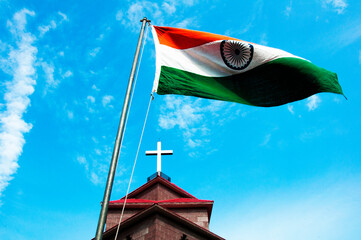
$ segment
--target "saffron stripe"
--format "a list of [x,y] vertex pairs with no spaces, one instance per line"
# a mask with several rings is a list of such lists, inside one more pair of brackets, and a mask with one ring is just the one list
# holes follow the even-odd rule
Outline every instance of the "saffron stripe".
[[177,49],[185,49],[195,47],[207,43],[219,40],[236,40],[240,41],[240,40],[226,36],[193,30],[181,29],[177,28],[165,27],[153,26],[159,41],[159,44],[168,46]]

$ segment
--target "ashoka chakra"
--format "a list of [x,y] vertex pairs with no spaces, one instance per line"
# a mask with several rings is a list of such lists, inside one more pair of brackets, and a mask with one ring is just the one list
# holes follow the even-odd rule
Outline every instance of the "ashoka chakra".
[[252,59],[254,50],[253,45],[239,41],[231,40],[223,40],[221,43],[220,47],[222,58],[226,65],[230,68],[236,70],[242,70],[246,68],[250,63]]

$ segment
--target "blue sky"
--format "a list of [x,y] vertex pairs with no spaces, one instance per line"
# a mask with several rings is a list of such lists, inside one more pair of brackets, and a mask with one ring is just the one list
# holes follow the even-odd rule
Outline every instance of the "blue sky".
[[[133,190],[145,183],[147,177],[156,171],[156,157],[145,157],[144,150],[155,150],[158,139],[162,141],[163,149],[173,149],[175,155],[164,157],[162,169],[177,185],[199,198],[215,200],[210,229],[226,239],[256,239],[283,240],[290,239],[355,240],[361,238],[361,147],[361,82],[361,2],[353,0],[263,1],[188,0],[144,1],[92,1],[0,0],[0,239],[90,239],[94,236],[121,109],[140,27],[140,19],[146,16],[156,25],[180,27],[221,34],[285,50],[310,60],[317,65],[337,73],[347,99],[335,94],[322,93],[301,101],[274,108],[261,108],[232,103],[178,96],[156,96],[152,103],[131,188]],[[125,194],[141,131],[153,82],[155,67],[155,53],[151,35],[149,30],[127,126],[111,199],[118,199]]]

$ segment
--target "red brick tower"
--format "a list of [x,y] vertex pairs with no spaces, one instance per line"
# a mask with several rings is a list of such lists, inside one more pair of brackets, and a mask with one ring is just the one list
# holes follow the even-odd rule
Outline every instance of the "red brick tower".
[[[117,239],[120,240],[211,240],[219,240],[223,238],[209,231],[209,223],[213,205],[213,201],[209,200],[200,200],[170,182],[170,178],[161,173],[148,178],[148,182],[132,192],[128,196],[122,221]],[[110,202],[106,223],[106,229],[103,235],[104,240],[114,239],[116,234],[117,226],[124,202],[124,197],[119,200]]]

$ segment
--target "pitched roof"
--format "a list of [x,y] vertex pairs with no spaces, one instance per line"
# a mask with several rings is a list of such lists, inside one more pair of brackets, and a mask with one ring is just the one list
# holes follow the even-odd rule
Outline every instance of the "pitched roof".
[[[177,198],[179,199],[159,200],[160,201],[141,199],[127,199],[126,204],[126,208],[148,208],[151,206],[156,204],[160,206],[164,207],[168,209],[175,208],[206,208],[208,213],[208,221],[210,221],[210,219],[212,211],[214,201],[210,200],[204,200],[193,198]],[[119,199],[121,200],[111,201],[109,204],[109,209],[121,208],[124,205],[125,199]]]
[[[157,177],[148,182],[135,190],[128,194],[128,198],[134,198],[141,193],[148,189],[154,185],[158,183],[163,185],[167,187],[177,193],[184,198],[195,198],[194,196],[185,191],[174,184],[168,181],[160,176],[157,176]],[[124,199],[125,199],[125,197],[121,198]]]
[[[154,205],[142,211],[127,219],[120,224],[120,230],[131,227],[133,225],[138,223],[138,222],[155,214],[159,214],[168,219],[172,221],[182,225],[188,229],[191,230],[197,234],[202,236],[210,240],[224,240],[223,238],[211,232],[207,229],[202,227],[183,217],[155,203]],[[117,224],[103,233],[103,238],[112,237],[115,233],[117,229]]]

